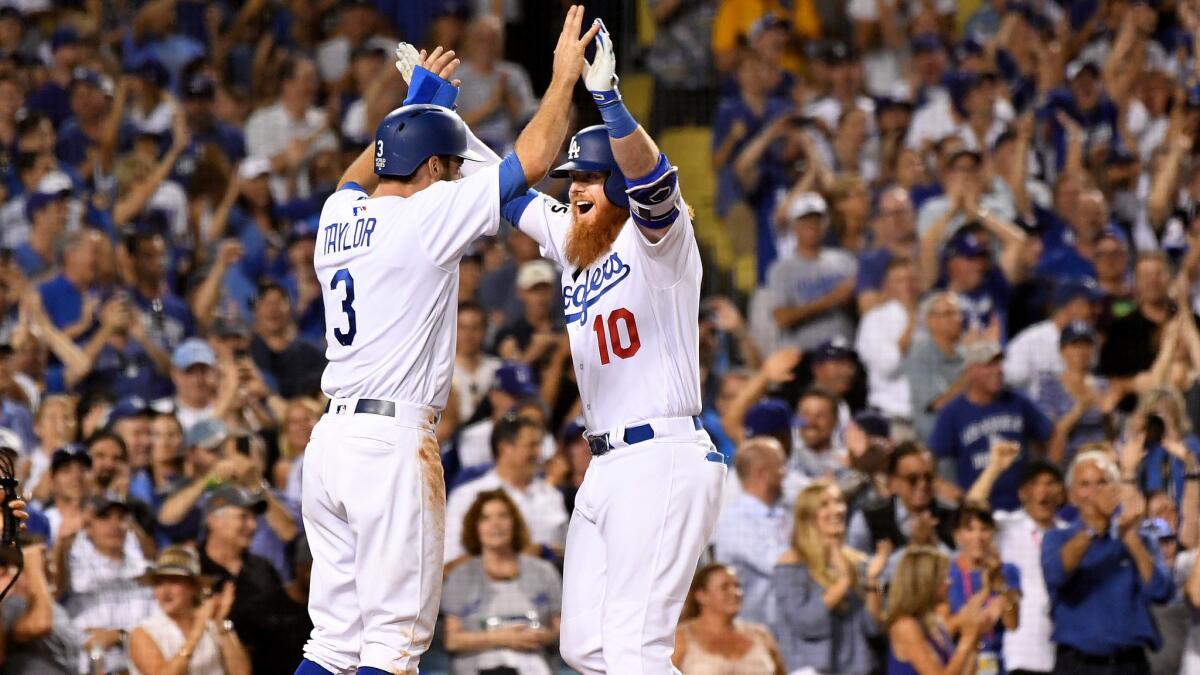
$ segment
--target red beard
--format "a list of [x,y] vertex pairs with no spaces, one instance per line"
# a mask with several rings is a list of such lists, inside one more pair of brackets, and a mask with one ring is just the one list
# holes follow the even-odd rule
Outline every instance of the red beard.
[[628,218],[628,212],[612,205],[606,200],[597,201],[589,214],[595,216],[587,225],[581,223],[574,199],[571,205],[571,226],[567,234],[564,251],[566,259],[578,269],[584,269],[593,263],[602,255],[609,250]]

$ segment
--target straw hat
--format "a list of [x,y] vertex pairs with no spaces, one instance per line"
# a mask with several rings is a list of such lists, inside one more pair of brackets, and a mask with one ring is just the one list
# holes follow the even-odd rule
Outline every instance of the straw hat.
[[199,555],[193,547],[188,545],[173,545],[165,548],[158,557],[154,565],[138,578],[140,582],[151,585],[160,580],[171,578],[184,578],[192,580],[201,588],[209,588],[215,580],[211,577],[200,573],[200,564]]

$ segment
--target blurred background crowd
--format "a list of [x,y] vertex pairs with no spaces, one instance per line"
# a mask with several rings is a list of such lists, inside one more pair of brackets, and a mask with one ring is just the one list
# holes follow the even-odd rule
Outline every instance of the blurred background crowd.
[[[1200,221],[1200,1],[1180,0],[595,0],[587,6],[616,36],[625,101],[679,168],[706,265],[700,322],[704,426],[732,468],[717,532],[686,601],[674,658],[683,673],[1200,673]],[[311,625],[305,609],[310,561],[300,510],[304,447],[320,414],[325,322],[312,259],[319,207],[406,88],[392,64],[396,40],[460,51],[458,113],[496,152],[507,152],[546,86],[563,3],[510,0],[0,0],[0,442],[21,453],[20,479],[32,498],[25,573],[0,609],[0,673],[292,673]],[[555,674],[562,549],[574,499],[589,463],[555,270],[530,238],[506,226],[462,261],[454,390],[437,429],[449,492],[442,622],[422,671],[490,675]],[[583,92],[575,128],[598,121]]]

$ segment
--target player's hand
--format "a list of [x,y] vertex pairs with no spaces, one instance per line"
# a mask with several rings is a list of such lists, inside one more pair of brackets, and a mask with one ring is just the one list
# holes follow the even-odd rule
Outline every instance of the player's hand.
[[600,30],[601,25],[595,22],[585,34],[579,38],[584,16],[584,7],[574,4],[568,11],[554,52],[553,69],[553,78],[564,84],[573,83],[578,80],[586,62],[584,55],[586,47]]
[[461,62],[453,50],[445,51],[439,45],[432,52],[427,54],[425,50],[421,50],[418,65],[445,80],[450,81],[452,85],[457,87],[461,84],[459,80],[451,80],[453,73]]
[[598,92],[613,90],[617,84],[618,78],[615,72],[616,64],[612,40],[601,19],[597,18],[593,23],[593,29],[599,28],[595,38],[595,53],[592,63],[585,62],[583,73],[584,84],[589,91]]

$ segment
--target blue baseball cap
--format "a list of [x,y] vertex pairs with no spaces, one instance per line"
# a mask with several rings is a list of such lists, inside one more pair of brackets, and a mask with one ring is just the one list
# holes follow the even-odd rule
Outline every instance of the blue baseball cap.
[[186,370],[195,365],[206,365],[210,367],[215,367],[217,363],[216,355],[212,348],[205,340],[198,338],[189,338],[180,344],[174,351],[172,357],[172,367],[181,370]]
[[985,54],[985,48],[983,43],[975,37],[971,36],[964,39],[957,43],[955,50],[956,58],[960,61],[976,56]]
[[946,245],[946,257],[966,257],[971,258],[990,256],[990,249],[985,241],[975,232],[961,230],[950,238]]
[[184,436],[184,447],[189,448],[197,447],[209,450],[213,450],[219,447],[229,435],[226,427],[220,420],[210,418],[200,420],[188,428]]
[[21,536],[37,541],[49,541],[51,537],[51,528],[49,519],[41,509],[27,505],[25,509],[29,517],[25,522],[26,530]]
[[68,446],[54,450],[51,457],[50,468],[51,474],[57,473],[62,468],[72,463],[78,463],[86,468],[90,469],[92,465],[92,461],[90,456],[85,450]]
[[566,444],[577,440],[581,440],[586,429],[586,423],[582,417],[575,417],[568,421],[563,430],[562,435],[562,442]]
[[83,67],[79,67],[72,71],[70,86],[73,88],[76,84],[86,84],[105,91],[107,93],[111,93],[111,88],[99,72]]
[[785,401],[775,398],[766,398],[755,404],[746,412],[743,423],[744,433],[747,438],[759,436],[771,436],[790,430],[794,423],[794,417],[792,409]]
[[150,83],[158,88],[163,88],[170,82],[170,74],[165,65],[160,61],[152,57],[148,57],[141,62],[133,72],[135,76]]
[[76,45],[80,43],[80,35],[74,28],[68,27],[62,27],[52,33],[50,41],[51,53],[65,47]]
[[50,204],[66,198],[70,193],[66,191],[54,192],[39,192],[31,193],[27,198],[25,208],[27,218],[32,221],[35,215]]
[[194,73],[186,82],[183,89],[184,97],[190,99],[211,99],[215,95],[216,89],[216,83],[209,75],[202,73]]
[[128,396],[119,400],[109,413],[108,420],[109,425],[114,424],[124,419],[146,415],[152,412],[150,407],[144,399],[138,396]]
[[1110,238],[1116,241],[1127,250],[1131,246],[1128,237],[1122,229],[1113,225],[1108,225],[1101,229],[1096,238],[1097,243],[1103,239]]
[[840,359],[852,360],[856,357],[856,353],[851,345],[845,338],[838,336],[824,342],[814,349],[807,357],[811,364],[815,364],[832,360],[842,360]]
[[291,244],[299,241],[315,239],[319,229],[319,214],[315,214],[307,218],[294,221],[288,233],[288,243]]
[[507,362],[496,370],[493,387],[519,399],[536,396],[540,393],[535,372],[529,365],[519,362]]
[[1061,330],[1059,342],[1060,347],[1079,342],[1088,342],[1094,345],[1098,343],[1098,335],[1092,326],[1086,322],[1082,321],[1075,321],[1070,323]]
[[870,437],[890,438],[890,420],[879,411],[871,409],[865,409],[854,416],[853,421],[859,427]]
[[914,37],[911,42],[911,48],[914,53],[923,53],[943,50],[944,46],[940,38],[937,34],[930,32],[924,32]]
[[1095,283],[1087,278],[1064,280],[1054,290],[1051,303],[1054,309],[1063,307],[1073,301],[1081,298],[1093,302],[1100,300],[1101,294]]

